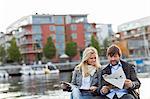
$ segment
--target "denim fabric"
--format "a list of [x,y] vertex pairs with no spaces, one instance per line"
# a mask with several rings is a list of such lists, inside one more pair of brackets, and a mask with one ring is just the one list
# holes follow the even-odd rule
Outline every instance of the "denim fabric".
[[73,89],[71,95],[70,99],[105,99],[100,96],[94,96],[91,92],[85,91],[80,91],[77,87]]

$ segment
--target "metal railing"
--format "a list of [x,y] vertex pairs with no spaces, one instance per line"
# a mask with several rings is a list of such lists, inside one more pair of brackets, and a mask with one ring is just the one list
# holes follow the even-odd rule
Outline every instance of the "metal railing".
[[[73,66],[74,67],[80,63],[80,61],[75,61],[77,62],[73,62],[59,63],[52,63],[58,67],[69,66]],[[4,66],[0,66],[0,70],[3,69],[3,70],[6,69],[21,69],[22,65],[2,65]],[[127,61],[128,62],[132,62],[138,60],[149,60],[150,62],[150,57],[141,57],[137,58],[133,58],[121,59]],[[43,67],[47,64],[36,64],[32,65],[27,65],[25,66],[30,66],[34,68],[39,67]],[[108,64],[108,60],[100,60],[100,62],[102,65],[103,66],[107,64]]]

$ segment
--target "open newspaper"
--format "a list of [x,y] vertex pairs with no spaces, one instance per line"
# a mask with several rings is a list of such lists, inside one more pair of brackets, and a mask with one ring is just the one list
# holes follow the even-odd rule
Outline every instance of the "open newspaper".
[[122,68],[119,68],[116,72],[109,75],[103,75],[104,80],[113,85],[121,89],[123,89],[124,83],[126,79],[126,77]]

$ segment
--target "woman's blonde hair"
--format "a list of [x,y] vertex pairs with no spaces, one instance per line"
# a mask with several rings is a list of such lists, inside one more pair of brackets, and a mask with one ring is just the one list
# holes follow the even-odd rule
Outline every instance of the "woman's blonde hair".
[[100,64],[99,58],[97,50],[93,47],[89,47],[85,48],[85,50],[83,52],[82,60],[81,60],[80,64],[76,66],[76,69],[82,70],[82,73],[85,78],[87,76],[91,73],[89,73],[87,65],[88,65],[87,62],[88,59],[90,58],[91,54],[95,54],[96,56],[96,64],[95,65],[96,69],[100,68],[101,65]]

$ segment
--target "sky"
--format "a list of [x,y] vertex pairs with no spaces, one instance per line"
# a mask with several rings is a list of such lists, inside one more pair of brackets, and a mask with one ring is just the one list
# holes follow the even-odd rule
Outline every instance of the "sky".
[[150,16],[150,0],[0,0],[0,13],[1,11],[0,18],[0,32],[6,32],[6,28],[11,24],[17,20],[25,16],[31,15],[36,13],[41,14],[88,14],[88,22],[100,23],[107,24],[112,24],[112,25],[114,32],[117,32],[117,26],[124,23],[138,19],[145,17]]

